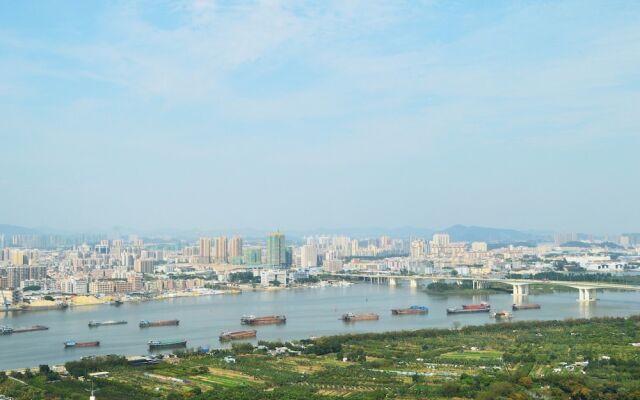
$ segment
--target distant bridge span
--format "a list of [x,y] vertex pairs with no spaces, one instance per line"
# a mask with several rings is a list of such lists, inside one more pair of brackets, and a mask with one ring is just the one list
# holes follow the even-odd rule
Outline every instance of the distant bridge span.
[[558,281],[531,279],[494,278],[484,277],[463,277],[444,275],[401,275],[379,274],[337,273],[333,273],[332,276],[345,278],[369,280],[372,282],[387,282],[390,286],[395,286],[399,280],[409,281],[411,287],[417,287],[419,281],[430,280],[435,282],[448,280],[459,281],[472,281],[474,288],[479,289],[484,287],[485,283],[497,282],[513,286],[513,296],[524,296],[529,294],[529,285],[534,284],[542,284],[563,286],[577,289],[579,293],[578,301],[596,301],[595,293],[597,289],[609,289],[635,291],[640,291],[640,286],[610,283],[569,281]]

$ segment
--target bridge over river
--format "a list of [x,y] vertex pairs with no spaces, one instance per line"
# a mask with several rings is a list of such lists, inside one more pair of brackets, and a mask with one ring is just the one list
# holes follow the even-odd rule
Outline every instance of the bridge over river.
[[472,281],[474,289],[480,289],[486,287],[486,283],[501,283],[513,286],[513,297],[519,297],[529,295],[529,286],[532,284],[555,285],[573,288],[578,290],[578,301],[585,302],[596,301],[596,289],[606,289],[630,291],[640,291],[640,286],[612,283],[590,282],[566,281],[539,280],[533,279],[518,279],[487,277],[480,276],[472,277],[463,277],[444,275],[400,275],[365,273],[333,273],[332,276],[353,279],[369,280],[372,282],[387,283],[391,286],[397,285],[399,281],[408,281],[411,287],[418,287],[421,281],[441,282],[444,281],[453,281],[461,283],[463,281]]

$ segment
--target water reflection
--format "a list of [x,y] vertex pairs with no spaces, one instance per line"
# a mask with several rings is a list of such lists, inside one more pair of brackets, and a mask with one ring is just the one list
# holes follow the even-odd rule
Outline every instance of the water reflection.
[[579,309],[579,316],[582,318],[590,318],[596,315],[597,302],[593,301],[585,302],[587,301],[578,301]]

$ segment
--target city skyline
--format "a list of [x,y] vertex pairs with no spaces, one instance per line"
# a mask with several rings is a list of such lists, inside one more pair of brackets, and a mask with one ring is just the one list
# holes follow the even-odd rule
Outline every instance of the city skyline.
[[123,226],[144,230],[163,228],[198,229],[209,227],[301,230],[327,227],[414,226],[440,228],[455,224],[572,232],[635,232],[640,224],[636,201],[638,197],[640,126],[634,105],[640,102],[638,91],[640,5],[623,1],[616,7],[596,1],[451,3],[447,2],[326,2],[320,3],[176,1],[87,3],[73,9],[52,1],[10,3],[0,16],[0,97],[5,105],[0,112],[2,141],[0,223],[78,231]]
[[[327,228],[301,229],[276,229],[276,231],[284,231],[297,240],[310,236],[325,235],[346,235],[363,239],[388,235],[401,238],[424,237],[440,233],[444,233],[459,237],[464,241],[474,241],[470,237],[491,242],[523,242],[527,241],[536,242],[543,242],[557,235],[572,235],[577,237],[581,240],[600,240],[629,234],[636,235],[638,231],[606,232],[586,232],[566,230],[558,231],[550,229],[516,229],[505,227],[492,227],[457,224],[440,228],[410,226],[392,227],[371,226],[367,227]],[[268,236],[275,229],[239,228],[221,228],[179,229],[173,228],[139,229],[119,226],[88,230],[66,230],[47,227],[29,227],[0,223],[0,235],[7,237],[14,235],[53,235],[63,237],[67,236],[86,235],[114,239],[137,236],[180,239],[197,239],[206,236],[210,236],[212,249],[215,245],[215,240],[221,235],[229,241],[227,248],[231,257],[232,239],[238,239],[242,245],[242,239],[254,239]],[[216,258],[212,252],[210,256],[203,254],[201,256]],[[504,239],[494,239],[500,236]]]

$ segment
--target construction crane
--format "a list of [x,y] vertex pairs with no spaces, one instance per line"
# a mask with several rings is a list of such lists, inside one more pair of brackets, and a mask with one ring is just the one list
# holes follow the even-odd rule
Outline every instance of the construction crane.
[[4,292],[4,290],[0,290],[0,294],[2,294],[2,302],[6,312],[7,310],[8,312],[9,307],[11,304],[6,298]]

